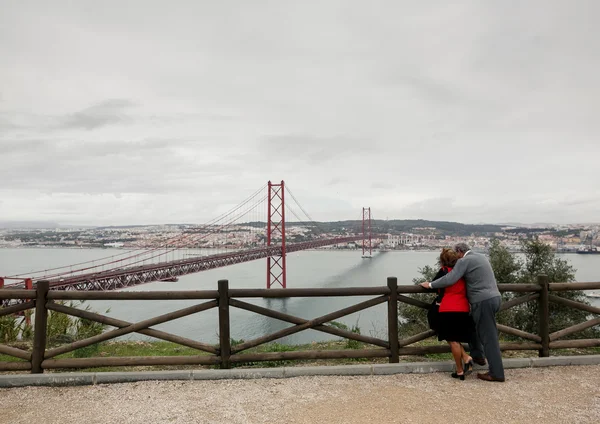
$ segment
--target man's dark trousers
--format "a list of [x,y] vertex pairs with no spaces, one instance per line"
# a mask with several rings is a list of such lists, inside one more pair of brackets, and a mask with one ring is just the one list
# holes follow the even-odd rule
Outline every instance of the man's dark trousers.
[[501,297],[497,296],[477,303],[471,304],[471,314],[475,323],[476,333],[469,344],[471,356],[478,358],[482,358],[484,352],[489,365],[489,372],[491,376],[502,379],[505,377],[496,324],[496,315],[499,310],[501,303]]

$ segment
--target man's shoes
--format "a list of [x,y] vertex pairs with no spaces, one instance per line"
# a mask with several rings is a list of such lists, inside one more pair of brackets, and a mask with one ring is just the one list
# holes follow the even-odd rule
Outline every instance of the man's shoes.
[[486,361],[485,358],[472,358],[473,362],[474,362],[479,365],[484,366],[486,365]]
[[492,382],[505,382],[505,378],[501,378],[495,377],[489,374],[489,372],[485,373],[478,373],[477,376],[479,379]]

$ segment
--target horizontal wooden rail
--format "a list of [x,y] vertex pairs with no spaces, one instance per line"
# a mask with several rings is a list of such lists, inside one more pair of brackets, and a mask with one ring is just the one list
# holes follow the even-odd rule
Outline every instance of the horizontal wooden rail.
[[30,371],[32,367],[31,362],[8,362],[4,361],[6,362],[0,362],[0,371]]
[[562,291],[583,290],[591,290],[600,289],[600,282],[575,282],[571,283],[549,283],[549,291]]
[[306,288],[266,289],[229,289],[229,297],[236,298],[283,298],[306,297],[336,297],[359,296],[389,295],[389,287],[384,286],[378,287],[356,287],[334,288]]
[[498,284],[498,288],[500,292],[537,292],[541,291],[540,285],[535,284]]
[[351,350],[347,349],[345,350],[302,351],[273,352],[249,354],[235,354],[230,357],[230,362],[254,362],[265,361],[288,360],[304,360],[327,359],[362,358],[380,358],[389,357],[391,353],[389,349],[361,349]]
[[[451,352],[450,346],[447,344],[440,344],[438,345],[410,347],[401,347],[399,351],[399,355],[421,355],[432,354],[447,353]],[[501,343],[499,348],[503,351],[514,350],[538,350],[541,348],[541,344],[537,343]],[[464,347],[467,349],[468,345]]]
[[585,348],[600,347],[600,339],[577,339],[573,340],[562,340],[550,342],[550,349],[557,349],[580,348]]
[[0,300],[17,299],[23,300],[28,299],[36,299],[36,290],[12,289],[0,289]]
[[208,356],[159,356],[137,357],[113,357],[81,358],[47,359],[42,362],[42,368],[47,369],[108,367],[129,366],[152,366],[185,365],[217,365],[220,361],[219,357],[206,355]]
[[424,288],[419,285],[411,284],[413,285],[398,285],[397,288],[397,292],[401,294],[410,294],[425,293],[429,293],[434,294],[435,292],[429,289]]
[[67,291],[51,290],[48,294],[48,299],[55,300],[189,300],[218,299],[218,292],[215,290],[193,291],[150,291],[146,292],[132,291]]

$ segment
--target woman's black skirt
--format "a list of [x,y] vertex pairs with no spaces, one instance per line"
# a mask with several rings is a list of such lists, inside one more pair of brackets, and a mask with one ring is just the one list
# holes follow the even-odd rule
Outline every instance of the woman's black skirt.
[[463,342],[467,343],[471,340],[471,336],[474,330],[474,323],[471,316],[468,312],[439,312],[437,319],[437,326],[438,340],[441,341],[443,340],[448,341]]

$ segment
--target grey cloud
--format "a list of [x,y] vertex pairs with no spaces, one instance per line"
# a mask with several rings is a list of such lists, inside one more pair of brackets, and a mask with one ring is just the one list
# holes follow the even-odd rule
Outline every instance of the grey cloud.
[[421,73],[417,74],[407,74],[405,70],[385,70],[379,81],[385,86],[393,85],[406,88],[407,90],[412,91],[432,102],[432,103],[453,104],[469,100],[466,93],[460,88],[442,81],[436,80]]
[[240,118],[234,114],[226,113],[196,112],[198,113],[176,113],[172,115],[163,116],[156,115],[152,115],[147,118],[149,121],[158,122],[165,124],[179,124],[183,122],[196,121],[205,121],[228,122],[234,121]]
[[18,113],[0,113],[0,134],[4,133],[7,137],[16,133],[55,135],[67,130],[96,130],[113,125],[124,124],[137,124],[141,126],[155,126],[184,125],[193,122],[212,123],[230,123],[240,118],[234,114],[208,111],[180,113],[174,112],[161,115],[134,115],[127,110],[136,106],[132,102],[117,100],[110,100],[74,113],[60,115],[48,114],[42,115],[24,112]]
[[438,198],[430,198],[425,200],[412,203],[401,209],[402,215],[408,217],[415,217],[433,213],[441,215],[445,215],[454,207],[455,199],[452,197],[442,197]]
[[338,185],[344,183],[348,181],[346,178],[336,177],[332,178],[326,183],[326,185],[331,186]]
[[271,156],[275,156],[284,157],[289,160],[298,160],[309,163],[317,164],[363,154],[372,154],[373,142],[350,136],[339,136],[327,137],[312,135],[290,134],[279,135],[267,136],[262,139],[260,145],[261,150]]
[[[324,0],[317,8],[310,2],[239,3],[182,1],[176,9],[160,2],[143,2],[144,20],[139,20],[139,7],[117,9],[107,2],[82,2],[67,5],[38,2],[34,9],[18,3],[0,13],[0,78],[2,85],[0,108],[1,194],[5,204],[36,220],[40,193],[53,217],[68,216],[88,220],[139,219],[141,209],[153,221],[206,214],[242,200],[267,180],[285,180],[315,220],[354,219],[362,206],[371,206],[376,216],[443,219],[467,222],[597,220],[600,185],[593,159],[600,156],[598,109],[600,105],[600,38],[595,20],[600,4],[592,1],[566,2],[557,0],[432,2],[382,1],[374,5],[356,1],[350,6]],[[108,207],[116,209],[114,219],[102,212]],[[40,33],[51,48],[39,43]]]
[[568,199],[564,201],[559,202],[560,206],[572,207],[577,206],[596,205],[600,206],[600,193],[599,193],[592,197],[587,197],[575,199]]
[[[102,142],[85,142],[77,140],[28,140],[1,144],[8,147],[4,152],[3,157],[7,161],[1,172],[5,174],[4,180],[10,182],[11,189],[34,190],[50,193],[56,192],[77,193],[160,193],[185,192],[194,187],[209,186],[212,179],[220,177],[221,173],[239,167],[238,157],[224,157],[211,162],[199,163],[192,162],[180,153],[180,149],[190,149],[199,144],[192,140],[162,139],[151,139],[131,142],[116,141]],[[27,162],[28,172],[20,172],[23,161]]]
[[10,154],[15,154],[38,153],[42,150],[44,150],[49,146],[50,142],[43,140],[0,140],[0,147],[6,158]]
[[[525,223],[544,222],[564,224],[568,223],[585,222],[588,215],[587,209],[573,206],[582,206],[583,203],[574,204],[560,201],[554,198],[544,197],[527,202],[523,200],[489,201],[481,200],[475,204],[462,205],[459,199],[452,197],[428,198],[422,201],[412,203],[403,208],[392,211],[393,215],[402,218],[420,218],[434,220],[446,220],[470,223],[497,223],[520,222]],[[590,205],[600,205],[600,200],[590,198]],[[558,215],[557,210],[561,211]]]
[[5,132],[16,129],[19,127],[10,120],[1,116],[0,117],[0,133]]
[[136,105],[127,99],[109,99],[74,113],[63,119],[62,127],[67,128],[82,129],[91,130],[113,124],[119,124],[131,122],[132,118],[126,114],[126,110]]
[[375,190],[388,190],[393,189],[395,188],[395,184],[383,182],[379,182],[381,183],[375,183],[371,184],[371,188]]

